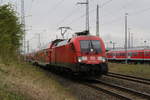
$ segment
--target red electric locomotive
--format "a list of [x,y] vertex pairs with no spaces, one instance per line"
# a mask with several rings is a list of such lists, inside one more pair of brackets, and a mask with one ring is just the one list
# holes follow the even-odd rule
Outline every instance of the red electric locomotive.
[[107,74],[108,70],[107,62],[106,60],[105,47],[103,42],[102,39],[96,36],[92,36],[82,35],[81,36],[77,36],[69,39],[58,39],[54,41],[52,41],[49,48],[39,51],[33,54],[34,56],[34,60],[32,61],[36,64],[40,64],[49,66],[49,67],[53,66],[57,67],[61,69],[66,69],[74,73],[81,73],[91,75],[98,75]]

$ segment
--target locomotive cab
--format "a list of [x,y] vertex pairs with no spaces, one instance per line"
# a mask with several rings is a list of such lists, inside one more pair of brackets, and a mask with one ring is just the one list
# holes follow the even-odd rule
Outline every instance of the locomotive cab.
[[70,48],[75,51],[76,58],[75,63],[76,63],[75,70],[77,72],[83,73],[85,72],[89,74],[92,74],[90,73],[97,75],[107,74],[108,70],[107,62],[105,52],[105,47],[103,42],[99,37],[95,36],[79,36],[75,38],[74,38],[72,43],[70,43]]

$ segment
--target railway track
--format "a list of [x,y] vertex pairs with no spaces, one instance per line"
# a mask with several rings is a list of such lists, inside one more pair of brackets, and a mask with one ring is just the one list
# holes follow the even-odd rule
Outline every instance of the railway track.
[[150,85],[150,79],[147,79],[138,77],[132,76],[121,74],[109,72],[106,76],[117,78],[126,80],[135,82],[144,84],[149,85]]
[[132,99],[123,95],[116,93],[112,91],[107,90],[109,89],[103,89],[105,88],[98,87],[94,85],[88,84],[86,84],[87,86],[94,89],[98,91],[104,92],[105,93],[116,97],[121,99],[122,100],[132,100]]
[[92,88],[98,91],[101,91],[105,93],[116,97],[124,100],[136,100],[133,98],[148,100],[150,99],[150,94],[145,93],[137,91],[133,89],[128,88],[118,85],[114,84],[99,80],[94,80],[94,82],[92,83],[86,83],[87,86]]

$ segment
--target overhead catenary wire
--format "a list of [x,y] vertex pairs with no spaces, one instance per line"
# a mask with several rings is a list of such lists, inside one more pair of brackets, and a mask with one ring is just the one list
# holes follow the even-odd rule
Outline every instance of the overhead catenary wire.
[[[71,24],[77,20],[78,20],[84,17],[85,16],[87,15],[85,14],[84,14],[80,16],[75,19],[74,19],[68,24]],[[99,7],[102,8],[109,3],[113,1],[114,0],[109,0],[105,2]],[[89,11],[90,14],[95,12],[96,11],[95,8]]]
[[29,8],[29,14],[30,14],[33,6],[34,0],[31,0],[31,6]]
[[143,13],[150,10],[150,7],[146,8],[145,8],[135,12],[130,13],[130,16],[132,16]]
[[[80,21],[78,20],[82,18],[86,15],[84,14],[74,19],[69,23],[67,24],[71,24],[76,21],[76,22]],[[89,13],[91,14],[92,13],[96,10],[94,9],[92,9]]]
[[[111,19],[113,20],[105,23],[106,24],[102,23],[102,25],[112,24],[116,22],[121,21],[122,17],[117,17],[113,19]],[[108,4],[109,3],[113,1],[114,0],[110,0],[106,1],[104,4],[103,2],[103,6]],[[120,11],[124,10],[126,5],[123,6],[123,7],[118,10]],[[114,15],[114,11],[113,14],[109,14],[111,13],[107,14],[108,17],[108,15],[112,17]],[[131,1],[128,5],[133,3],[133,1]],[[117,12],[118,12],[118,11],[117,10]],[[106,14],[105,15],[106,17]]]
[[[65,18],[61,20],[58,24],[65,22],[66,20],[67,19],[73,15],[75,13],[72,12],[68,14]],[[69,23],[66,24],[71,24],[76,21],[77,23],[77,20],[80,21],[78,20],[82,18],[87,15],[85,14],[82,15],[74,19]],[[101,8],[113,1],[114,0],[109,0],[105,2],[99,7]],[[95,8],[91,10],[88,12],[91,13],[95,12]]]
[[[149,10],[150,10],[150,8],[145,8],[147,9],[143,9],[139,11],[133,13],[129,13],[129,16],[132,16],[138,14],[143,13]],[[82,18],[86,15],[85,14],[83,15],[82,15],[74,19],[69,23],[67,24],[72,24],[74,22],[80,21],[78,20]],[[117,22],[123,18],[120,17],[118,17],[116,18],[111,21],[106,23],[107,24],[111,24],[112,23]],[[109,0],[105,2],[99,7],[101,8],[108,4],[112,2],[114,0]],[[69,14],[68,16],[62,20],[62,22],[66,22],[65,21],[67,18],[68,17],[69,19]],[[92,9],[90,12],[90,13],[95,11],[95,9]],[[121,10],[122,10],[125,8],[123,7]],[[73,14],[72,12],[71,17]],[[105,25],[105,24],[101,24],[104,25]]]
[[113,1],[114,0],[109,0],[105,2],[101,5],[101,8]]
[[71,9],[70,13],[57,23],[57,26],[61,24],[62,23],[63,23],[71,17],[78,12],[78,8],[76,8],[72,10]]
[[53,6],[51,10],[49,10],[49,13],[53,13],[55,10],[59,8],[59,6],[66,0],[60,0],[58,3]]
[[[149,8],[145,8],[138,11],[132,12],[130,12],[129,11],[128,16],[135,16],[135,15],[143,13],[147,11],[150,11],[150,6]],[[103,25],[114,24],[112,23],[118,22],[122,20],[122,17],[118,17],[114,19],[113,20],[102,24]]]

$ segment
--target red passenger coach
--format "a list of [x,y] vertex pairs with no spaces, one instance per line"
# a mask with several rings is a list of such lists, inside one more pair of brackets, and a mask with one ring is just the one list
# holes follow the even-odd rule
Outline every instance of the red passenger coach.
[[149,63],[150,61],[150,49],[145,49],[131,48],[133,49],[128,49],[127,51],[127,55],[125,51],[126,50],[121,49],[123,50],[114,50],[107,52],[107,57],[108,61],[115,62],[125,62],[126,59],[128,63],[136,63],[134,64],[139,63]]
[[66,69],[74,73],[81,73],[87,75],[87,74],[92,75],[99,75],[106,74],[108,71],[107,62],[106,60],[105,47],[103,42],[102,39],[96,36],[90,36],[84,35],[82,36],[78,36],[65,40],[67,39],[58,39],[54,41],[52,41],[49,48],[40,51],[35,53],[34,59],[33,62],[36,63],[40,64],[44,64],[50,67],[53,66],[54,69],[54,66],[61,69]]

